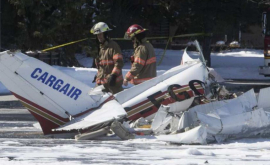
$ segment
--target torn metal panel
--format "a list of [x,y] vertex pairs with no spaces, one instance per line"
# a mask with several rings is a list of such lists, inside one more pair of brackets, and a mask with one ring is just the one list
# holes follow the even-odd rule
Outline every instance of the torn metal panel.
[[261,108],[270,108],[270,102],[269,97],[270,91],[270,87],[261,89],[260,90],[258,97],[258,107]]
[[199,112],[205,114],[209,114],[214,117],[218,118],[218,113],[217,115],[216,109],[217,109],[223,106],[231,101],[232,100],[226,100],[224,101],[219,101],[213,102],[206,104],[198,105],[194,107],[193,107],[186,112],[186,116],[184,117],[188,118],[185,120],[188,120],[189,126],[190,127],[192,128],[197,126],[200,125],[200,122],[197,116],[197,112]]
[[194,97],[187,99],[180,102],[176,102],[168,105],[169,106],[169,110],[167,111],[174,113],[181,113],[182,111],[186,111],[190,106],[194,100]]
[[224,105],[223,107],[216,109],[217,114],[221,117],[226,116],[236,115],[239,114],[247,112],[252,111],[253,108],[257,106],[257,100],[253,89],[250,90],[239,97],[234,99],[232,99],[230,103]]
[[[245,126],[250,126],[251,122],[255,122],[264,116],[260,116],[260,118],[255,118],[255,114],[260,111],[259,110],[255,110],[254,112],[253,108],[257,106],[257,101],[253,89],[252,89],[239,97],[231,100],[229,103],[224,104],[224,102],[210,103],[209,103],[208,107],[214,107],[210,105],[216,104],[220,106],[213,109],[209,111],[205,111],[205,108],[208,105],[202,106],[197,106],[195,111],[200,122],[202,124],[207,126],[207,131],[213,135],[218,134],[232,134],[243,133],[243,128],[244,130]],[[200,107],[205,107],[203,108],[201,109]]]
[[[228,138],[237,138],[252,137],[264,134],[270,134],[270,113],[264,109],[269,107],[266,101],[268,89],[264,89],[259,95],[260,106],[266,108],[257,108],[258,103],[253,89],[234,99],[222,101],[213,102],[206,104],[202,105],[198,105],[194,107],[183,113],[179,121],[178,126],[178,131],[187,131],[176,135],[168,135],[158,136],[158,139],[165,141],[180,143],[194,144],[194,137],[198,141],[202,141],[213,142],[214,140],[218,142],[222,142]],[[198,127],[203,127],[206,133],[205,137],[202,138],[202,130]],[[164,113],[170,111],[168,108]],[[187,130],[191,128],[194,129]]]
[[177,130],[180,131],[184,131],[185,128],[190,127],[191,123],[190,124],[191,118],[189,118],[188,113],[189,112],[184,112],[181,117],[179,121]]
[[197,127],[192,129],[186,132],[172,135],[164,135],[156,136],[157,139],[163,141],[175,143],[186,144],[207,144],[206,138],[207,136],[207,132],[205,127],[203,126],[199,126]]
[[233,115],[229,117],[223,118],[221,119],[223,124],[223,130],[219,133],[222,134],[241,134],[244,136],[245,133],[248,133],[254,131],[258,128],[264,127],[266,126],[270,126],[270,119],[269,117],[262,108],[258,109],[257,109],[250,112],[242,113],[244,114]]
[[221,132],[223,128],[223,125],[220,119],[220,118],[208,115],[203,113],[197,112],[197,116],[201,123],[201,125],[203,125],[207,128],[207,132],[213,134],[217,134]]
[[156,134],[160,134],[165,133],[169,131],[169,129],[166,130],[166,128],[171,122],[173,117],[170,115],[168,115],[169,106],[167,106],[161,105],[161,106],[156,114],[153,122],[152,123],[151,127],[152,131]]
[[208,68],[209,70],[209,74],[211,74],[214,78],[215,76],[215,80],[220,83],[226,81],[212,68]]

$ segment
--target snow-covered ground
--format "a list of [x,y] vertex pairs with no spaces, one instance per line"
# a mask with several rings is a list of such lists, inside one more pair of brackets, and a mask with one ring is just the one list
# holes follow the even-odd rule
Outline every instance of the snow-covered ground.
[[[124,141],[102,141],[98,140],[94,141],[75,141],[72,139],[58,139],[36,138],[15,138],[11,136],[11,138],[0,138],[0,165],[22,165],[45,164],[53,165],[94,164],[175,164],[253,164],[270,164],[270,139],[266,138],[261,138],[233,140],[220,144],[196,145],[176,145],[158,141],[155,139],[147,137],[139,139]],[[212,53],[212,66],[224,79],[241,79],[270,80],[258,74],[258,67],[264,64],[263,50],[234,50],[221,53]],[[77,57],[80,62],[85,68],[66,67],[54,66],[54,67],[92,87],[95,85],[92,80],[97,71],[92,68],[88,68],[92,65],[91,59],[79,54]],[[18,136],[36,131],[39,131],[33,125],[33,121],[0,121],[0,133],[4,135],[7,131],[16,132]],[[182,57],[183,51],[177,50],[167,50],[166,54],[160,66],[158,66],[158,75],[175,66],[179,65]],[[130,64],[126,63],[124,67],[123,74],[125,75],[130,68]],[[4,94],[8,92],[4,86],[0,84],[0,93]],[[163,52],[161,49],[156,49],[156,53],[159,60]],[[188,52],[192,55],[198,54],[195,52]]]
[[[76,141],[73,139],[56,139],[46,138],[38,133],[39,130],[33,126],[34,121],[0,121],[0,165],[7,165],[67,165],[90,164],[104,165],[113,164],[117,165],[122,164],[147,165],[151,164],[156,165],[161,165],[168,164],[172,165],[187,164],[230,164],[241,165],[270,164],[270,139],[266,138],[261,138],[233,140],[220,144],[196,145],[179,145],[162,142],[147,136],[132,140],[125,141],[111,140],[102,140]],[[13,113],[19,113],[26,114],[27,110],[13,110]],[[2,113],[1,109],[0,115],[7,114],[8,110]]]
[[231,141],[221,144],[195,145],[181,145],[169,144],[164,142],[160,142],[153,139],[146,138],[124,141],[102,141],[98,140],[84,141],[76,141],[72,139],[41,139],[11,138],[0,138],[0,165],[35,165],[39,164],[54,165],[66,165],[91,164],[104,165],[113,164],[120,165],[118,164],[151,165],[164,165],[168,164],[172,165],[189,164],[218,164],[222,165],[229,164],[241,165],[270,164],[270,140],[265,138],[245,139]]
[[76,142],[73,140],[59,140],[45,139],[41,140],[33,139],[30,144],[28,139],[0,139],[1,155],[0,161],[1,165],[9,164],[10,165],[30,165],[35,164],[58,165],[98,164],[102,165],[115,164],[158,164],[158,165],[173,164],[238,164],[252,165],[257,164],[270,164],[269,152],[269,143],[268,139],[250,139],[235,141],[233,141],[229,144],[215,144],[206,146],[186,145],[181,146],[173,145],[169,145],[151,140],[129,141],[84,141]]

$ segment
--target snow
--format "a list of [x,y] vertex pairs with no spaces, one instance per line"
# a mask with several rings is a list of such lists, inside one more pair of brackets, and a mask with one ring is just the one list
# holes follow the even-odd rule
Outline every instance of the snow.
[[[270,79],[263,76],[258,73],[259,66],[264,66],[264,59],[263,50],[249,49],[233,49],[235,50],[220,52],[222,53],[211,53],[211,57],[212,67],[225,79],[233,79],[266,80]],[[95,87],[95,83],[91,83],[97,71],[95,68],[90,68],[92,64],[92,58],[87,57],[81,54],[76,56],[81,65],[85,66],[84,68],[53,66],[54,67],[76,79],[92,87]],[[157,68],[157,74],[160,75],[166,71],[180,64],[183,52],[183,50],[167,50],[161,64]],[[155,49],[158,63],[164,51],[163,49]],[[123,75],[125,75],[129,70],[131,66],[129,62],[124,64]],[[0,94],[9,94],[9,92],[0,82]],[[198,56],[198,52],[189,52],[187,53],[193,57]],[[130,83],[128,87],[131,87]]]
[[221,45],[225,46],[225,41],[218,41],[217,40],[216,45],[220,45],[221,47]]
[[259,139],[244,139],[222,144],[213,144],[205,146],[195,145],[170,145],[161,142],[159,143],[154,140],[148,139],[143,139],[131,141],[84,141],[76,142],[73,140],[38,139],[31,139],[31,143],[28,139],[13,139],[13,143],[10,139],[0,139],[0,149],[1,156],[0,161],[1,165],[49,164],[66,164],[70,165],[81,164],[153,164],[161,165],[166,164],[206,164],[204,163],[214,164],[270,164],[269,159],[270,150],[269,143],[269,139],[257,138]]
[[[260,75],[258,71],[259,67],[264,65],[264,59],[263,50],[247,49],[235,49],[231,51],[226,51],[219,53],[211,53],[211,61],[212,65],[211,67],[215,69],[217,73],[218,73],[225,79],[238,79],[269,80],[269,78],[265,78],[264,76]],[[96,69],[90,68],[92,64],[92,59],[81,55],[76,57],[85,68],[69,68],[54,66],[58,69],[75,78],[93,87],[95,84],[91,82],[93,78],[97,71]],[[176,66],[180,64],[181,58],[182,58],[183,50],[167,50],[163,59],[162,63],[157,68],[157,72],[159,76],[167,70]],[[131,64],[129,63],[125,63],[123,71],[123,76],[130,70]],[[159,61],[163,53],[163,49],[155,49],[157,57],[157,61]],[[199,54],[196,52],[188,52],[191,56],[195,57]]]
[[[270,164],[270,140],[267,138],[261,138],[232,140],[219,144],[197,145],[178,145],[163,142],[148,136],[144,138],[125,141],[102,141],[98,140],[84,141],[75,141],[72,139],[58,139],[34,138],[30,139],[20,138],[0,138],[0,165],[32,165],[36,164],[57,165],[97,164],[101,165],[114,164],[251,164]],[[247,49],[236,49],[234,50],[211,54],[212,62],[212,67],[225,79],[239,79],[270,80],[258,74],[258,67],[264,64],[263,50]],[[96,85],[91,81],[98,70],[89,67],[92,65],[92,59],[82,55],[76,55],[79,62],[86,67],[84,68],[68,67],[52,66],[76,79],[92,87]],[[158,75],[160,75],[169,69],[180,64],[183,50],[167,50],[165,56],[161,65],[157,67],[158,71]],[[13,124],[9,126],[0,127],[0,132],[4,132],[10,130],[20,133],[19,131],[30,133],[37,130],[38,124],[33,125],[33,121],[0,121],[5,124],[7,122]],[[163,54],[163,49],[155,49],[158,62]],[[0,85],[0,94],[7,94],[9,91],[2,85]],[[130,64],[126,63],[123,70],[124,76],[130,68]],[[195,56],[198,52],[188,52],[191,56]]]
[[[211,53],[211,59],[212,65],[211,67],[215,69],[217,73],[218,73],[225,79],[245,79],[266,80],[270,79],[265,77],[261,75],[260,76],[258,71],[259,67],[264,65],[264,59],[263,50],[247,49],[246,50],[242,49],[237,49],[230,51],[226,51],[219,53]],[[70,68],[55,66],[54,67],[75,78],[93,87],[96,85],[91,82],[93,78],[97,71],[95,68],[90,68],[92,64],[92,58],[88,58],[82,55],[77,56],[77,58],[82,65],[87,68],[76,68],[74,67]],[[167,50],[161,64],[157,68],[157,72],[159,76],[166,71],[180,64],[183,52],[183,50]],[[155,49],[158,63],[163,53],[163,49]],[[130,70],[131,64],[129,63],[125,63],[123,71],[123,76]],[[189,52],[187,53],[193,57],[195,57],[199,54],[196,52]]]

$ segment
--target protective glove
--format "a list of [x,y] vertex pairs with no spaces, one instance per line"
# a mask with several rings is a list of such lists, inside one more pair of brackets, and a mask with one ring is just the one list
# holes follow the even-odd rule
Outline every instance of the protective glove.
[[97,82],[96,81],[97,76],[96,74],[92,82],[93,83]]
[[117,76],[115,74],[111,74],[109,78],[109,85],[111,86],[115,86],[116,84],[116,80]]

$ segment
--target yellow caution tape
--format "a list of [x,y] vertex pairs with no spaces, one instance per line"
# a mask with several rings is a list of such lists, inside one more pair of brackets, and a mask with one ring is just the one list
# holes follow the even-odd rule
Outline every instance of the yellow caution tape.
[[[179,35],[171,37],[147,37],[148,40],[155,39],[167,39],[167,38],[169,39],[166,46],[165,51],[166,51],[167,47],[169,42],[172,41],[173,38],[189,37],[200,36],[210,36],[213,34],[198,33],[195,33],[191,34],[187,34]],[[97,39],[95,38],[87,38],[83,39],[71,42],[56,46],[42,50],[42,51],[46,51],[51,50],[62,47],[76,43],[84,41],[88,39]],[[127,39],[121,38],[112,38],[112,40],[125,40]],[[161,60],[159,63],[161,63],[162,59]],[[163,58],[164,55],[161,57]],[[164,54],[165,54],[165,52],[163,53]]]
[[[187,34],[179,35],[171,37],[166,37],[169,38],[167,42],[166,46],[164,50],[160,60],[159,59],[158,65],[159,65],[161,64],[166,52],[167,48],[169,44],[169,42],[172,42],[172,39],[175,38],[187,37],[202,36],[210,36],[213,34],[198,33],[195,33],[191,34]],[[155,39],[154,37],[150,39]],[[163,36],[162,38],[164,38]]]
[[158,65],[160,65],[165,55],[167,48],[169,44],[169,42],[173,41],[172,40],[172,37],[170,37],[167,42],[166,46],[164,50],[160,60],[159,61]]
[[[180,38],[187,37],[202,36],[210,36],[213,34],[199,33],[194,33],[192,34],[186,34],[180,35],[169,37],[170,36],[166,37],[145,37],[149,40],[156,39],[165,39],[172,38],[170,39],[175,38]],[[112,38],[112,40],[126,40],[128,39],[120,38]],[[90,39],[94,39],[96,38],[92,38]]]
[[87,40],[89,38],[84,38],[86,39],[83,39],[71,42],[64,44],[53,47],[46,49],[45,49],[41,51],[46,51],[58,48],[69,45],[80,42]]
[[170,37],[147,37],[147,39],[160,39],[175,38],[190,37],[199,36],[211,36],[211,34],[199,33],[194,33],[192,34],[188,34],[178,35]]

